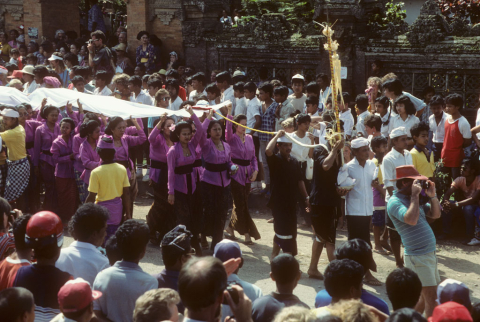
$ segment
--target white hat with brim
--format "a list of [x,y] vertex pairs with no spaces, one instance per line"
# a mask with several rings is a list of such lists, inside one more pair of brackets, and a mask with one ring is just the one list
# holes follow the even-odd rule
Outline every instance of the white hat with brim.
[[34,71],[34,66],[32,65],[27,65],[22,69],[22,73],[25,74],[27,74],[33,76],[34,76],[33,69]]
[[292,80],[296,79],[300,80],[305,81],[305,79],[302,75],[298,74],[297,74],[293,76],[292,79]]
[[405,127],[400,127],[393,129],[389,135],[390,139],[394,139],[394,138],[402,136],[406,136],[407,134]]
[[48,60],[48,61],[52,61],[59,60],[63,61],[63,58],[56,55],[52,55]]
[[243,71],[237,70],[233,73],[233,77],[244,76],[245,76],[245,73]]
[[361,137],[362,138],[357,138],[351,141],[351,146],[353,149],[357,149],[362,147],[364,146],[368,146],[369,144],[369,143],[368,139]]
[[1,112],[2,117],[3,116],[5,116],[9,117],[18,118],[19,117],[19,113],[16,111],[12,109],[7,108],[5,109]]

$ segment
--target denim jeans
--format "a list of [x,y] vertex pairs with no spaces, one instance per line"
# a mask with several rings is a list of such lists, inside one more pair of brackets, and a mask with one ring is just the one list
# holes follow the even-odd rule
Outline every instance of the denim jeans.
[[[480,208],[476,205],[468,205],[463,207],[462,212],[464,216],[466,225],[466,235],[467,239],[472,239],[475,234],[476,221],[480,221]],[[442,216],[443,232],[447,234],[452,234],[452,211],[447,213],[443,213]]]

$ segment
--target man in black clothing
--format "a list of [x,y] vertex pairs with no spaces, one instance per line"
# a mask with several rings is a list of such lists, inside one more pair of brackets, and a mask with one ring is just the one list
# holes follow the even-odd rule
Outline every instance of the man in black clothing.
[[273,321],[274,317],[282,308],[292,306],[301,306],[309,309],[309,306],[300,300],[293,292],[301,276],[301,272],[299,268],[299,263],[291,254],[281,254],[273,259],[271,263],[271,270],[270,275],[271,279],[275,281],[277,290],[268,295],[261,297],[254,301],[252,308],[252,318],[254,322],[268,322]]
[[87,47],[89,51],[89,66],[94,68],[94,74],[100,70],[104,70],[112,76],[116,73],[113,66],[113,52],[105,45],[106,37],[104,33],[99,30],[97,30],[91,33],[91,41]]
[[[281,249],[284,253],[288,253],[294,256],[297,254],[297,245],[296,240],[297,230],[296,219],[297,189],[306,202],[307,212],[309,211],[309,197],[302,179],[301,169],[297,160],[290,155],[292,148],[292,142],[285,136],[285,132],[281,130],[276,135],[268,144],[265,152],[270,171],[271,183],[271,196],[267,206],[272,209],[272,214],[274,218],[274,228],[275,234],[273,243],[272,260],[278,255]],[[275,145],[279,148],[279,153],[274,154]]]

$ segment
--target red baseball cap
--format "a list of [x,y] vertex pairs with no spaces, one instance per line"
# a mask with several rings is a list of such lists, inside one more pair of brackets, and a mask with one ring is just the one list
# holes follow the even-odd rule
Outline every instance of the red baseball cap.
[[447,302],[438,306],[434,309],[433,314],[428,320],[430,322],[474,322],[467,308],[459,303],[453,302]]
[[404,166],[400,166],[396,168],[396,179],[391,179],[391,181],[395,181],[403,179],[413,179],[424,180],[428,180],[428,178],[424,176],[420,175],[413,165],[406,165]]
[[23,73],[22,70],[14,70],[11,76],[6,77],[10,79],[17,78],[21,78],[23,77]]
[[78,279],[67,281],[63,287],[59,290],[58,295],[58,301],[61,311],[68,313],[77,312],[85,308],[92,302],[102,296],[101,292],[92,290],[89,283],[81,278],[76,278]]

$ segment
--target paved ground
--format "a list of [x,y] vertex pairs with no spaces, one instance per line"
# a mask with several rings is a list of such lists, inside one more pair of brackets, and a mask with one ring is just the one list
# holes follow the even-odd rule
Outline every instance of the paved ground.
[[[253,196],[250,201],[250,211],[262,238],[254,243],[256,245],[248,246],[240,243],[245,263],[239,274],[241,278],[260,287],[265,294],[275,290],[275,283],[269,279],[270,268],[269,263],[269,257],[271,252],[273,239],[273,225],[266,222],[270,217],[270,211],[264,206],[265,200],[259,196]],[[443,241],[437,247],[437,252],[440,274],[442,279],[451,278],[462,281],[472,290],[471,295],[473,302],[480,302],[480,290],[478,286],[480,282],[480,248],[464,246],[457,241]],[[298,253],[297,259],[300,263],[303,274],[295,293],[300,299],[309,305],[314,306],[314,299],[317,292],[324,288],[323,281],[309,279],[306,273],[310,260],[312,240],[312,233],[310,229],[298,228]],[[149,244],[145,258],[141,261],[140,266],[147,272],[152,274],[160,272],[164,268],[161,256],[160,248]],[[386,256],[374,254],[378,269],[374,275],[384,283],[388,274],[395,268],[394,255]],[[137,197],[134,212],[134,218],[144,220],[153,200],[144,195]],[[386,293],[385,284],[374,288],[365,284],[365,289],[388,301]],[[346,232],[337,230],[337,247],[347,240]],[[323,252],[319,265],[319,270],[323,272],[328,262],[326,255]],[[65,247],[71,242],[71,238],[66,238]],[[243,237],[238,240],[243,242]],[[211,251],[206,253],[211,256]]]

